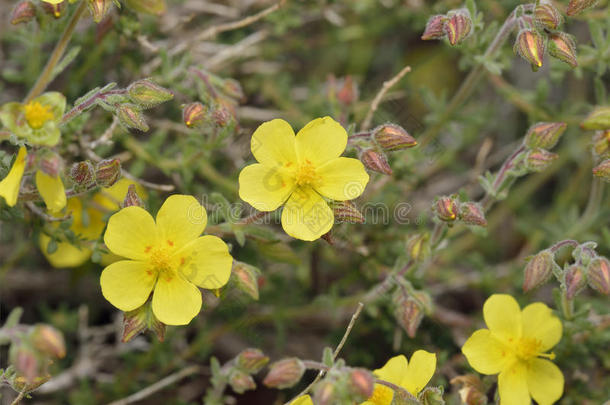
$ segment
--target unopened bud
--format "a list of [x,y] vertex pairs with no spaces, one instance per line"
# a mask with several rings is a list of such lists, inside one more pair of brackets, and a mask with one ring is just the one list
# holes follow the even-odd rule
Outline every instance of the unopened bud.
[[587,130],[603,130],[610,129],[610,106],[598,106],[590,113],[580,125],[582,129]]
[[443,393],[441,389],[437,387],[426,387],[423,391],[419,396],[420,400],[421,400],[421,404],[426,405],[445,405],[445,402],[443,398]]
[[376,142],[386,151],[393,151],[413,147],[417,145],[417,141],[404,129],[397,125],[388,123],[379,126],[372,131],[373,136]]
[[548,250],[544,250],[531,257],[526,266],[524,272],[524,279],[523,288],[524,292],[528,292],[542,285],[548,281],[552,274],[555,265],[554,260],[554,255]]
[[580,13],[586,9],[596,4],[598,0],[570,0],[567,9],[566,14],[569,16],[573,16]]
[[549,42],[548,51],[549,55],[559,60],[568,64],[573,68],[578,66],[576,55],[576,45],[572,36],[563,32],[557,32],[549,35]]
[[220,107],[213,110],[212,115],[212,119],[217,126],[222,128],[228,125],[233,119],[231,112],[227,108],[223,107]]
[[533,172],[539,172],[543,171],[551,165],[559,156],[556,154],[543,149],[533,149],[528,152],[526,158],[526,165],[527,169]]
[[130,128],[134,128],[144,132],[148,131],[149,127],[145,120],[143,115],[139,106],[133,104],[127,103],[121,103],[117,108],[117,114],[120,121],[125,127]]
[[388,175],[392,175],[393,172],[384,154],[377,151],[373,149],[367,149],[361,153],[360,158],[361,162],[369,169],[381,173]]
[[97,184],[103,187],[109,187],[116,183],[120,179],[121,175],[121,165],[119,159],[106,159],[108,160],[103,160],[97,163],[95,170],[95,176]]
[[449,43],[453,46],[457,45],[465,39],[471,31],[472,25],[470,14],[466,9],[461,9],[456,11],[453,15],[448,16],[448,20],[446,22],[444,27]]
[[445,35],[445,25],[448,18],[444,15],[434,15],[428,19],[424,32],[421,37],[422,40],[442,39]]
[[358,87],[352,78],[352,76],[347,75],[344,80],[340,81],[340,87],[337,92],[336,96],[339,102],[346,106],[351,105],[358,100],[359,96]]
[[236,363],[239,368],[250,374],[254,374],[261,370],[269,361],[269,357],[265,356],[261,350],[254,348],[249,348],[242,351],[236,358]]
[[460,203],[460,208],[459,219],[463,222],[468,225],[474,225],[483,227],[487,226],[487,222],[482,208],[479,203],[472,202]]
[[40,158],[39,163],[39,167],[41,171],[49,176],[54,178],[58,176],[62,170],[63,163],[61,157],[57,153],[49,151],[45,151]]
[[423,261],[429,257],[430,253],[429,234],[427,233],[422,233],[413,235],[408,239],[407,244],[407,250],[411,258],[416,261]]
[[247,294],[255,300],[259,300],[259,293],[258,284],[259,272],[257,268],[248,264],[238,261],[234,261],[232,272],[232,275],[239,289]]
[[598,177],[605,181],[610,182],[610,159],[606,159],[594,168],[593,167],[593,172],[594,176]]
[[31,20],[35,17],[36,13],[36,9],[34,5],[31,1],[25,1],[20,2],[16,5],[12,12],[10,22],[14,25],[27,22]]
[[396,305],[395,315],[399,324],[405,331],[410,338],[414,338],[416,334],[417,330],[423,319],[424,315],[423,309],[414,299],[402,297]]
[[113,0],[88,0],[88,7],[92,17],[95,22],[98,23],[103,19],[110,10],[112,6]]
[[163,87],[158,85],[149,79],[143,79],[132,83],[127,89],[128,96],[133,102],[146,108],[150,108],[170,100],[174,97],[173,93]]
[[535,8],[534,13],[534,20],[537,26],[542,29],[546,28],[551,30],[555,30],[560,26],[563,21],[563,18],[559,11],[550,3],[544,3],[540,2]]
[[160,15],[166,12],[166,5],[165,0],[126,0],[126,5],[136,11],[154,15]]
[[222,88],[223,92],[230,97],[239,101],[246,99],[241,85],[237,80],[231,79],[225,79],[223,83]]
[[362,213],[358,209],[355,204],[350,201],[333,201],[330,205],[333,211],[335,220],[340,223],[364,223],[365,219]]
[[132,311],[124,312],[123,317],[123,332],[121,341],[125,343],[147,330],[151,330],[155,333],[159,341],[163,341],[165,336],[166,326],[157,319],[152,310],[151,300],[149,300],[142,306]]
[[86,188],[91,185],[95,182],[95,170],[91,162],[87,161],[82,161],[73,164],[70,169],[70,177],[77,187]]
[[66,356],[66,351],[64,339],[62,333],[50,325],[40,324],[35,326],[31,333],[32,344],[36,349],[45,354],[57,358],[62,358]]
[[459,212],[458,204],[455,198],[446,196],[442,196],[436,200],[434,206],[434,210],[436,214],[438,219],[447,222],[452,222],[456,220]]
[[605,295],[610,295],[610,261],[604,257],[598,257],[592,260],[587,269],[587,280],[590,287]]
[[525,144],[530,148],[535,149],[533,148],[551,149],[556,145],[560,137],[567,127],[567,123],[557,122],[541,122],[535,124],[529,128],[525,137]]
[[357,401],[364,401],[369,398],[373,394],[375,382],[375,378],[371,372],[365,369],[361,368],[355,368],[351,370],[349,375],[350,383],[350,390],[355,394],[360,397]]
[[487,396],[476,388],[472,386],[465,386],[458,391],[462,404],[467,405],[487,405]]
[[289,388],[293,386],[299,382],[305,372],[306,368],[302,361],[297,358],[286,358],[270,364],[270,369],[263,382],[267,387],[280,389]]
[[240,370],[234,369],[230,374],[229,379],[229,383],[232,389],[238,394],[242,394],[246,391],[255,389],[256,385],[253,378],[248,374]]
[[52,15],[53,17],[57,18],[61,17],[62,14],[65,8],[66,2],[62,1],[58,3],[51,3],[45,2],[43,1],[41,5],[42,5],[43,10],[48,14]]
[[583,267],[577,264],[573,264],[566,270],[565,274],[565,278],[566,294],[568,299],[573,299],[577,294],[583,290],[587,283],[586,276],[585,272]]
[[187,127],[192,128],[201,126],[206,121],[208,110],[202,103],[198,102],[194,102],[186,105],[183,108],[183,121]]
[[313,403],[317,405],[333,405],[338,403],[335,397],[336,390],[334,382],[330,381],[321,381],[317,386],[314,392],[314,396]]
[[128,207],[131,206],[144,207],[144,203],[142,199],[138,196],[136,189],[136,187],[133,183],[128,186],[128,189],[122,204],[122,208]]
[[39,361],[34,351],[25,345],[20,345],[12,354],[11,364],[13,363],[17,372],[24,377],[26,385],[29,385],[33,383],[39,372]]
[[542,66],[545,47],[544,38],[534,29],[523,29],[518,33],[514,48],[514,52],[520,55],[524,59],[530,63],[533,71],[537,71]]
[[610,157],[610,129],[596,132],[593,138],[593,151],[597,157]]

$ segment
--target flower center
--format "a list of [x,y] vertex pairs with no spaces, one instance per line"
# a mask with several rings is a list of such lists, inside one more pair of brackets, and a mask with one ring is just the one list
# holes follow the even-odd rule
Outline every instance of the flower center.
[[388,387],[378,384],[376,384],[374,388],[374,392],[368,400],[376,405],[389,405],[392,403],[393,395],[393,391]]
[[319,178],[315,168],[309,160],[305,160],[305,162],[300,165],[296,172],[296,178],[295,182],[297,186],[302,186],[313,185]]
[[172,252],[173,243],[169,244],[170,240],[168,242],[169,247],[160,246],[156,247],[146,246],[146,252],[150,254],[149,259],[151,270],[148,271],[157,273],[159,277],[162,277],[169,281],[177,274],[177,267]]
[[515,349],[515,353],[518,358],[522,360],[527,360],[531,359],[535,357],[543,357],[552,359],[556,356],[552,353],[551,354],[539,352],[542,344],[540,340],[533,338],[521,338],[518,342]]
[[24,107],[25,118],[31,128],[36,129],[40,128],[48,121],[53,119],[54,117],[50,107],[44,106],[39,102],[36,101],[27,103]]

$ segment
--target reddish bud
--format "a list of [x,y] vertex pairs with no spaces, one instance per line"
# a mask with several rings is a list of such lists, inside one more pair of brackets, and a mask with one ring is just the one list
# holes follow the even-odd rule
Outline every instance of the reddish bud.
[[364,223],[365,219],[363,215],[354,204],[350,201],[333,201],[330,205],[333,211],[334,215],[336,221],[342,223]]
[[426,25],[424,32],[421,37],[422,40],[442,39],[445,35],[445,26],[448,19],[445,15],[435,15],[430,17]]
[[265,356],[261,350],[253,348],[249,348],[244,350],[237,356],[236,361],[237,366],[248,373],[254,374],[261,370],[269,361],[269,357]]
[[428,258],[430,253],[429,235],[430,234],[426,233],[412,235],[407,242],[407,250],[411,258],[416,261],[422,261]]
[[568,299],[573,299],[579,292],[583,290],[587,283],[585,271],[583,267],[577,264],[573,264],[566,270],[565,275],[566,294]]
[[335,382],[329,381],[321,381],[317,386],[315,390],[314,395],[313,403],[317,405],[333,405],[338,403],[335,393],[336,393]]
[[548,281],[552,274],[554,266],[555,266],[553,254],[548,250],[544,250],[531,257],[526,266],[524,272],[524,279],[523,288],[524,292],[528,292],[542,285]]
[[31,333],[32,344],[36,349],[45,354],[57,358],[62,358],[66,356],[66,351],[64,339],[62,333],[50,325],[40,324],[35,326]]
[[142,199],[138,196],[136,189],[136,187],[133,183],[128,186],[128,189],[122,204],[122,208],[128,207],[131,206],[144,207],[144,203]]
[[235,261],[232,270],[232,275],[239,289],[247,294],[255,300],[259,300],[259,293],[258,284],[259,272],[257,268],[242,262]]
[[12,12],[10,20],[13,25],[19,24],[21,23],[25,23],[31,20],[35,17],[36,13],[36,9],[34,5],[31,1],[22,1],[16,5]]
[[559,11],[550,3],[544,3],[540,2],[536,7],[533,14],[536,25],[542,29],[546,28],[552,30],[556,29],[563,23],[563,18]]
[[349,377],[350,383],[349,387],[351,391],[362,399],[363,401],[369,398],[373,394],[375,382],[375,378],[371,372],[365,369],[359,368],[355,368],[350,371]]
[[593,151],[597,157],[610,157],[610,128],[609,130],[601,131],[596,132],[593,138]]
[[566,14],[569,16],[573,16],[580,13],[586,9],[595,5],[598,0],[570,0],[567,9]]
[[472,24],[471,18],[469,12],[465,9],[460,9],[448,18],[444,27],[449,42],[453,47],[461,42],[467,37],[471,30]]
[[578,65],[576,57],[576,45],[572,36],[563,32],[557,32],[549,35],[549,44],[548,51],[549,55],[559,60],[568,64],[573,68],[577,67]]
[[208,113],[208,109],[202,103],[198,102],[194,102],[186,105],[183,108],[183,121],[187,127],[192,128],[201,126],[206,120]]
[[128,129],[133,128],[137,129],[144,132],[148,131],[149,127],[146,122],[139,106],[133,104],[127,103],[123,103],[118,106],[117,111],[117,115],[121,123]]
[[603,180],[610,182],[610,159],[606,159],[599,164],[594,168],[593,167],[593,172],[594,176],[601,178]]
[[545,47],[544,39],[535,29],[523,29],[518,33],[514,48],[514,52],[530,63],[533,71],[537,71],[542,66]]
[[414,338],[424,316],[423,308],[413,299],[406,297],[401,297],[396,305],[395,314],[397,320],[400,325],[405,331],[410,338]]
[[298,383],[305,372],[306,368],[302,361],[297,358],[286,358],[270,364],[270,369],[263,382],[263,384],[271,388],[283,389],[291,387]]
[[245,100],[245,96],[241,84],[237,80],[231,79],[225,79],[223,83],[222,88],[223,92],[230,97],[239,101]]
[[12,362],[14,365],[17,372],[24,377],[26,384],[32,384],[36,378],[39,372],[39,362],[37,357],[33,350],[24,345],[20,345],[12,355]]
[[605,130],[610,129],[610,106],[598,106],[590,113],[580,125],[582,129],[587,130]]
[[551,149],[556,145],[560,137],[567,127],[567,123],[557,122],[541,122],[535,124],[529,128],[525,137],[525,144],[530,148],[535,149],[533,148]]
[[172,92],[148,79],[143,79],[132,83],[127,89],[128,96],[133,102],[146,108],[150,108],[170,100],[174,97]]
[[550,166],[559,156],[544,149],[538,149],[533,149],[528,152],[526,158],[526,165],[527,169],[533,172],[539,172],[544,170]]
[[231,113],[226,107],[220,107],[213,110],[212,115],[212,119],[217,126],[222,128],[228,125],[234,119]]
[[458,215],[459,209],[458,204],[455,198],[446,196],[443,196],[437,199],[433,207],[438,219],[447,222],[452,222],[456,220]]
[[119,159],[106,159],[108,160],[103,160],[97,163],[95,170],[95,176],[97,184],[103,187],[109,187],[116,183],[120,179],[121,175],[121,165]]
[[83,188],[87,188],[95,182],[95,170],[91,162],[87,161],[82,161],[73,164],[70,169],[70,177],[77,187]]
[[337,99],[342,105],[348,106],[352,104],[358,100],[359,96],[358,88],[357,84],[353,81],[352,76],[347,75],[344,80],[340,80],[338,84],[338,90],[336,94]]
[[88,7],[92,17],[95,22],[98,23],[103,19],[110,10],[112,6],[113,0],[88,0]]
[[472,202],[460,203],[460,208],[459,219],[466,224],[480,226],[484,227],[488,225],[482,208],[479,203]]
[[240,370],[235,369],[231,373],[229,377],[229,383],[234,391],[239,394],[243,394],[245,391],[252,390],[256,389],[256,384],[253,378],[248,374]]
[[597,257],[591,261],[587,269],[587,280],[591,288],[592,288],[605,295],[610,295],[610,261],[604,257]]
[[372,131],[373,137],[378,144],[386,151],[393,151],[413,147],[417,145],[417,141],[405,130],[401,127],[397,125],[388,123],[379,126]]
[[392,175],[393,172],[384,154],[377,151],[373,149],[367,149],[360,154],[360,159],[365,166],[366,167],[371,170],[388,175]]

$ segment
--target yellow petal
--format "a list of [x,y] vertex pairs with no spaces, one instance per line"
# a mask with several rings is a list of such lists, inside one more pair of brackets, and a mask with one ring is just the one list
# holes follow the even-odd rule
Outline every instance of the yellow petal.
[[539,350],[542,352],[548,351],[560,341],[562,334],[562,324],[558,317],[554,315],[549,307],[542,303],[534,303],[525,307],[522,313],[523,331],[523,337],[535,339],[541,343]]
[[47,3],[53,4],[55,5],[60,3],[64,1],[65,0],[41,0]]
[[162,243],[179,248],[201,235],[207,223],[207,213],[205,209],[193,196],[187,195],[170,195],[165,201],[158,212],[156,218],[156,223],[159,237]]
[[490,331],[497,337],[509,344],[515,341],[521,337],[522,320],[520,306],[512,296],[504,294],[494,294],[487,299],[483,308],[483,313],[485,321]]
[[264,164],[269,167],[283,166],[287,163],[295,163],[297,160],[295,145],[295,137],[293,129],[287,122],[281,119],[275,119],[261,124],[256,130],[252,136],[251,141],[251,151],[258,162]]
[[178,262],[181,263],[181,271],[186,279],[202,288],[211,289],[216,289],[225,285],[228,281],[231,273],[232,263],[232,258],[229,253],[227,244],[215,236],[207,235],[198,238],[186,245],[175,254],[180,258]]
[[66,268],[77,267],[83,264],[90,258],[92,253],[90,249],[82,246],[80,248],[67,242],[59,242],[57,245],[57,250],[51,254],[47,253],[47,247],[51,238],[45,234],[41,234],[39,240],[39,245],[43,254],[52,266],[58,268]]
[[366,171],[361,161],[352,158],[341,157],[331,160],[317,169],[317,173],[320,177],[320,182],[314,187],[321,195],[334,200],[342,201],[355,199],[362,194],[369,180],[369,176]]
[[489,375],[499,373],[503,368],[514,360],[514,356],[509,348],[499,340],[487,329],[481,329],[474,332],[462,347],[462,351],[471,366],[480,373]]
[[114,263],[106,267],[101,274],[100,281],[103,296],[114,306],[123,311],[130,311],[138,308],[146,302],[153,288],[156,277],[155,272],[147,270],[147,266],[144,262],[127,260],[123,260]]
[[304,395],[300,396],[290,403],[290,405],[313,405],[313,403],[311,397],[308,395]]
[[48,209],[51,213],[55,213],[63,209],[66,205],[67,199],[65,193],[64,186],[59,176],[50,176],[40,170],[36,172],[35,178],[36,186]]
[[240,173],[239,178],[239,195],[241,199],[247,202],[259,211],[273,211],[283,204],[292,192],[294,188],[294,177],[289,175],[288,171],[267,167],[261,164],[254,164],[245,167]]
[[546,359],[532,359],[528,364],[527,383],[530,394],[539,405],[550,405],[557,401],[563,395],[564,382],[564,378],[560,369],[554,364]]
[[131,206],[125,208],[114,214],[109,218],[108,225],[104,237],[104,241],[109,250],[113,253],[120,256],[136,260],[145,260],[148,256],[147,252],[157,244],[157,236],[155,222],[149,213],[141,207]]
[[394,391],[390,388],[386,386],[379,384],[375,384],[373,393],[369,399],[359,405],[391,405],[394,395]]
[[332,211],[328,205],[317,192],[308,187],[306,188],[297,188],[291,195],[283,209],[281,219],[283,229],[289,235],[295,238],[308,241],[316,240],[326,233],[332,228],[334,221],[334,216]]
[[434,374],[436,367],[436,354],[422,350],[418,350],[412,355],[406,371],[403,375],[402,381],[400,385],[415,396],[426,386]]
[[155,287],[152,302],[152,307],[154,315],[163,323],[169,325],[186,325],[199,313],[202,303],[201,293],[197,287],[177,274],[173,277],[169,278],[163,275],[159,276],[158,281]]
[[300,162],[309,159],[317,168],[332,159],[339,157],[345,150],[347,143],[347,133],[343,127],[332,118],[328,117],[314,119],[301,129],[296,136],[296,147]]
[[527,378],[527,370],[524,364],[520,361],[516,361],[500,373],[498,379],[498,388],[500,399],[500,405],[531,405],[531,400],[528,389]]
[[5,200],[7,205],[12,207],[16,204],[22,179],[26,164],[27,151],[25,147],[21,147],[18,152],[17,156],[10,170],[5,178],[0,183],[0,194]]
[[408,368],[408,361],[404,355],[400,355],[390,358],[383,367],[379,369],[374,370],[373,373],[379,378],[383,380],[387,381],[396,385],[400,385],[406,372]]

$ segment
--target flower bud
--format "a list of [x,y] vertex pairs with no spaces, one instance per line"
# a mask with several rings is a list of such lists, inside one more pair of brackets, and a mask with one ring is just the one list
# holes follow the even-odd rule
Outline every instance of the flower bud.
[[259,293],[258,284],[259,272],[255,267],[239,261],[234,261],[232,272],[232,276],[236,282],[237,287],[255,300],[259,300]]
[[455,198],[446,196],[442,196],[436,200],[433,207],[438,219],[447,222],[451,222],[456,221],[459,209],[458,204]]
[[573,68],[577,67],[578,65],[576,57],[576,45],[572,36],[563,32],[558,32],[549,34],[549,42],[548,51],[549,55],[559,60],[568,64]]
[[17,372],[26,379],[25,381],[28,385],[34,382],[39,372],[39,361],[34,351],[25,345],[21,345],[11,354],[12,359],[11,363],[13,363]]
[[248,374],[238,369],[234,369],[230,374],[229,379],[229,383],[232,389],[238,394],[242,394],[246,391],[256,389],[256,384],[253,378]]
[[556,154],[543,149],[536,148],[538,149],[533,149],[528,152],[526,158],[526,165],[527,169],[533,172],[540,172],[544,170],[550,166],[554,160],[556,160],[559,156]]
[[111,6],[112,6],[113,0],[88,0],[88,7],[92,17],[95,22],[98,23],[103,19],[110,10]]
[[127,103],[121,103],[117,108],[117,114],[120,122],[127,128],[134,128],[144,132],[148,131],[149,127],[146,122],[140,108],[136,105]]
[[62,170],[63,162],[61,158],[57,153],[47,150],[40,156],[39,165],[39,169],[46,174],[51,177],[57,177]]
[[487,222],[482,208],[479,203],[472,202],[460,203],[460,208],[459,219],[463,222],[468,225],[474,225],[483,227],[487,226]]
[[350,371],[349,378],[350,384],[349,386],[351,391],[355,394],[360,397],[359,401],[363,401],[369,398],[373,394],[375,382],[375,378],[371,372],[365,369],[361,368],[355,368]]
[[234,99],[240,101],[244,100],[245,96],[241,84],[236,80],[232,79],[228,78],[230,79],[225,79],[222,85],[222,90],[225,94]]
[[388,175],[392,175],[393,172],[384,154],[377,151],[373,149],[367,149],[360,154],[360,159],[365,166],[366,167],[371,170]]
[[150,108],[170,100],[174,97],[170,91],[158,85],[149,79],[143,79],[132,83],[127,89],[128,96],[133,102],[146,108]]
[[121,165],[119,159],[106,159],[108,160],[103,160],[97,163],[95,170],[95,176],[97,184],[103,187],[109,187],[116,183],[120,179],[121,175]]
[[70,177],[77,187],[83,188],[87,188],[95,182],[95,170],[91,162],[87,161],[82,161],[73,164],[70,169]]
[[66,356],[66,351],[64,339],[62,333],[50,325],[42,324],[38,324],[33,329],[30,336],[33,345],[36,349],[45,354],[57,358],[62,358]]
[[11,20],[11,24],[16,25],[21,23],[25,23],[33,19],[36,15],[36,9],[34,5],[31,1],[26,0],[21,2],[16,5],[12,12],[10,22]]
[[420,262],[426,260],[430,254],[429,233],[421,233],[413,235],[408,239],[407,244],[407,250],[411,258],[416,261]]
[[568,299],[572,299],[580,292],[585,288],[587,281],[585,272],[583,267],[577,264],[574,264],[569,267],[565,273],[565,278],[566,294]]
[[359,97],[359,93],[357,84],[353,81],[352,76],[347,75],[343,80],[339,81],[338,87],[340,86],[336,94],[338,101],[345,106],[349,106],[356,102]]
[[267,387],[280,389],[289,388],[293,386],[299,382],[305,372],[306,368],[302,361],[297,358],[286,358],[270,364],[270,369],[263,382]]
[[563,18],[559,11],[550,3],[539,3],[535,8],[533,16],[534,16],[534,21],[537,26],[542,29],[547,29],[554,30],[558,28],[561,24],[563,22]]
[[326,380],[319,383],[315,389],[314,394],[313,403],[317,405],[333,405],[338,403],[336,396],[336,389],[335,387],[336,383],[332,381],[326,381]]
[[518,33],[514,48],[514,52],[530,63],[533,71],[537,71],[542,65],[545,46],[544,38],[534,29],[523,29]]
[[485,394],[485,390],[480,378],[474,375],[468,374],[466,375],[460,375],[451,379],[450,384],[460,387],[459,394],[463,405],[487,405],[487,398]]
[[254,348],[247,348],[242,351],[236,358],[236,363],[239,368],[246,372],[250,374],[254,374],[259,372],[269,361],[269,357],[265,356],[261,350]]
[[610,129],[596,132],[593,138],[593,151],[596,156],[601,157],[610,157]]
[[206,121],[208,110],[202,103],[198,102],[194,102],[186,105],[183,108],[183,121],[187,127],[191,128],[200,126]]
[[529,259],[524,271],[524,279],[523,288],[524,292],[528,292],[542,285],[548,281],[552,274],[555,265],[554,260],[554,256],[550,250],[543,250]]
[[166,12],[166,5],[165,0],[126,0],[127,6],[133,9],[138,12],[141,12],[154,15],[160,15]]
[[136,186],[133,184],[129,184],[127,192],[122,204],[122,208],[128,207],[131,206],[144,207],[144,203],[143,201],[138,195],[136,191]]
[[448,19],[445,15],[434,15],[428,19],[424,32],[421,37],[422,40],[441,39],[445,36],[445,26]]
[[417,141],[405,130],[401,127],[397,125],[388,123],[379,126],[372,131],[373,136],[376,142],[386,151],[393,151],[413,147],[417,145]]
[[332,201],[330,205],[333,211],[335,220],[340,223],[364,223],[365,219],[363,215],[354,204],[350,201]]
[[46,13],[51,15],[55,17],[56,19],[60,17],[62,13],[65,8],[66,2],[64,1],[54,4],[46,2],[43,1],[41,5],[43,9]]
[[570,0],[570,1],[567,8],[566,14],[569,16],[573,16],[580,13],[585,10],[585,9],[593,6],[598,1],[596,0]]
[[606,159],[594,168],[593,167],[593,172],[594,176],[598,177],[605,181],[610,182],[610,159]]
[[437,387],[426,387],[419,395],[420,400],[422,405],[445,405],[445,401],[443,399],[443,393],[441,389]]
[[610,106],[598,106],[590,113],[580,125],[582,129],[587,130],[605,130],[610,129]]
[[467,9],[461,9],[449,16],[445,24],[444,29],[450,44],[454,46],[460,43],[467,37],[470,32],[472,27],[472,23],[470,15]]
[[223,107],[220,107],[213,110],[212,115],[212,120],[217,126],[222,128],[230,124],[233,119],[231,112],[227,108]]
[[421,306],[413,299],[404,296],[399,299],[395,309],[395,316],[399,324],[405,331],[410,338],[414,338],[424,316],[424,312]]
[[592,260],[587,269],[587,280],[590,287],[605,295],[610,295],[610,261],[604,257],[598,257]]
[[557,143],[560,137],[567,127],[567,123],[557,122],[539,122],[529,128],[525,137],[525,142],[526,146],[532,149],[538,148],[547,149],[552,149]]

